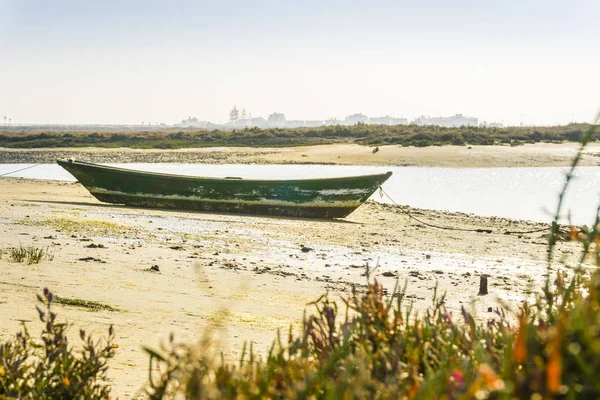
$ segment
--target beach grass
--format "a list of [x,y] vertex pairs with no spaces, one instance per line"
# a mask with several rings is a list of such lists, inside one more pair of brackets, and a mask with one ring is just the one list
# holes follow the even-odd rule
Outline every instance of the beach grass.
[[38,264],[44,260],[52,261],[54,258],[54,256],[48,252],[48,248],[37,247],[33,246],[26,246],[20,245],[17,247],[11,248],[8,253],[9,255],[9,259],[14,262],[21,263],[23,262],[29,264]]

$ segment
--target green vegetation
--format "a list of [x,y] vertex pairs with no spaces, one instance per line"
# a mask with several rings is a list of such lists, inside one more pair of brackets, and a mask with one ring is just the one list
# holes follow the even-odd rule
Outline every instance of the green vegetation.
[[100,311],[104,311],[121,312],[122,310],[99,302],[87,300],[59,297],[57,296],[54,301],[58,304],[77,307],[84,308],[90,311],[94,311],[95,312]]
[[83,330],[78,331],[80,338],[83,342],[83,347],[76,349],[70,346],[67,335],[68,325],[56,322],[56,314],[52,312],[53,294],[45,288],[43,296],[37,296],[44,309],[36,307],[44,328],[39,339],[32,338],[25,326],[12,340],[0,344],[0,399],[108,399],[110,395],[110,387],[106,381],[107,361],[115,355],[114,334],[112,324],[108,331],[108,337],[103,341],[95,340]]
[[516,144],[544,142],[580,141],[585,131],[590,127],[586,124],[570,124],[565,126],[545,127],[512,127],[500,128],[470,127],[448,128],[433,126],[403,125],[390,126],[357,124],[352,126],[337,125],[311,128],[250,128],[228,131],[212,131],[184,128],[180,130],[168,129],[161,131],[106,131],[100,132],[78,131],[74,132],[52,131],[25,131],[17,133],[7,131],[0,134],[0,147],[17,148],[98,147],[114,148],[125,147],[144,149],[154,148],[167,149],[226,146],[274,147],[339,143],[355,143],[367,145],[388,145],[393,144],[406,146],[458,145],[473,144],[471,145]]
[[48,260],[53,261],[54,256],[49,253],[47,248],[45,249],[32,246],[25,247],[19,244],[19,247],[11,248],[9,251],[9,259],[14,262],[19,262],[17,263],[25,262],[28,264],[37,264],[44,260]]

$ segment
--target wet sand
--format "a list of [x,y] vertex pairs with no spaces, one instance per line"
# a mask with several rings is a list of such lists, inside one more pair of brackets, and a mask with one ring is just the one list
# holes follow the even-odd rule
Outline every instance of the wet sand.
[[[138,209],[99,203],[79,183],[0,178],[0,247],[4,252],[0,262],[0,340],[15,334],[22,321],[27,321],[32,333],[40,332],[35,297],[46,286],[59,296],[102,302],[122,310],[118,312],[90,312],[78,307],[56,305],[59,317],[74,323],[72,343],[78,343],[77,326],[99,335],[105,334],[110,324],[115,324],[118,349],[108,371],[116,393],[121,399],[136,394],[147,376],[147,358],[141,348],[142,344],[156,347],[172,331],[181,339],[195,340],[213,326],[217,348],[231,361],[239,357],[243,340],[252,340],[259,351],[265,352],[279,328],[285,331],[292,322],[297,327],[306,305],[328,290],[334,296],[347,295],[352,286],[366,283],[365,264],[373,268],[372,275],[391,290],[397,281],[408,282],[408,298],[419,311],[430,305],[435,285],[447,295],[446,305],[457,317],[462,306],[473,311],[482,322],[491,316],[489,308],[504,304],[512,307],[537,290],[546,273],[546,241],[543,233],[506,235],[506,231],[529,231],[546,228],[544,224],[447,212],[407,209],[418,218],[434,224],[467,229],[491,229],[493,233],[454,231],[429,228],[409,218],[397,207],[368,202],[341,222]],[[55,257],[34,266],[9,261],[6,249],[20,245],[47,248]],[[574,264],[578,247],[572,243],[558,243],[557,261]],[[480,274],[489,274],[489,296],[477,296]]]
[[[81,161],[101,163],[182,163],[279,164],[329,164],[352,165],[401,166],[476,167],[556,167],[569,165],[579,145],[575,143],[551,144],[540,143],[517,146],[435,146],[422,148],[393,146],[380,146],[374,154],[374,147],[346,144],[342,144],[302,147],[272,148],[207,148],[197,149],[163,150],[110,149],[88,148],[56,149],[0,149],[0,163],[52,163],[58,158],[75,158]],[[595,166],[600,165],[600,144],[595,143],[588,146],[581,165]]]

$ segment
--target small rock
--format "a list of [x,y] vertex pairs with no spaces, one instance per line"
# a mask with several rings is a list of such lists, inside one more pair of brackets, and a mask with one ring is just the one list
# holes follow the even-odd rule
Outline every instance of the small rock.
[[90,244],[84,247],[89,248],[106,248],[103,244],[99,244],[97,245],[93,243],[91,244]]
[[301,245],[301,251],[306,253],[315,250],[309,247],[304,246],[306,245]]
[[156,272],[160,272],[159,266],[157,265],[152,265],[154,266],[150,267],[150,271]]
[[102,263],[104,263],[106,262],[98,258],[90,257],[83,257],[85,258],[80,258],[77,260],[81,261],[90,262],[90,261]]
[[382,276],[387,277],[395,277],[396,275],[395,273],[390,271],[387,271],[382,273]]

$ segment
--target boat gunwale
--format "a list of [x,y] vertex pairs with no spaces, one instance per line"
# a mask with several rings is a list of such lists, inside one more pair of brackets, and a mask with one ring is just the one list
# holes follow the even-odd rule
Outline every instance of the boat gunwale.
[[229,178],[207,177],[188,175],[170,174],[166,173],[137,170],[106,165],[77,161],[63,160],[59,159],[55,161],[62,167],[76,166],[108,170],[109,171],[137,175],[155,176],[159,177],[174,178],[189,180],[223,181],[228,182],[246,182],[259,183],[263,182],[274,183],[288,183],[299,182],[322,181],[329,181],[355,179],[372,179],[380,177],[386,180],[392,175],[392,171],[379,174],[357,175],[349,176],[325,178],[286,179],[259,179],[259,180],[239,178]]

